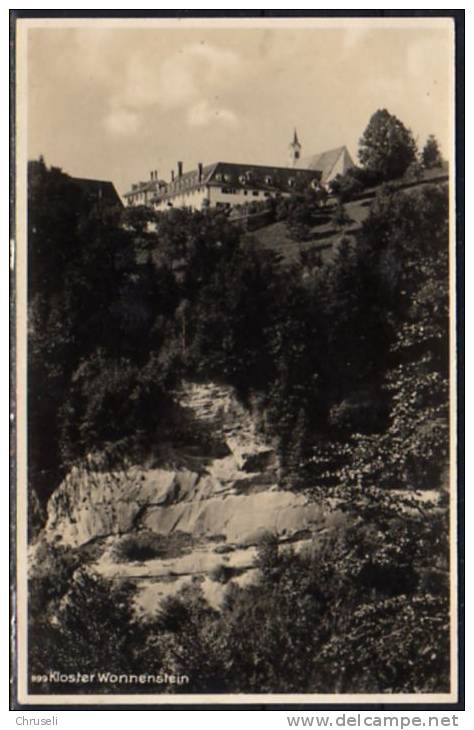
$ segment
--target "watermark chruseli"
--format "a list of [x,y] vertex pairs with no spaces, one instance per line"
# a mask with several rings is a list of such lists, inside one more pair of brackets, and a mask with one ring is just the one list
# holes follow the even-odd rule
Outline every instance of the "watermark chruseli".
[[58,726],[58,716],[35,718],[28,718],[22,715],[16,716],[16,725],[25,726]]

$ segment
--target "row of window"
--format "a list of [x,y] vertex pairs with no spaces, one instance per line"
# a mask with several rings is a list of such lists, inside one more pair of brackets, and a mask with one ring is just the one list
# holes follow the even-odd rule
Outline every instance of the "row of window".
[[[240,189],[229,187],[222,187],[219,191],[223,194],[235,195],[241,193],[245,196],[251,195],[253,197],[261,197],[267,198],[271,197],[271,193],[267,191]],[[129,197],[128,201],[129,205],[142,202],[146,203],[146,199],[145,194],[141,193]],[[182,191],[181,196],[186,199],[197,193],[197,194],[205,192],[205,188],[199,188],[193,191]]]
[[259,197],[261,192],[264,197],[269,197],[272,195],[266,191],[259,191],[257,190],[249,191],[246,189],[239,191],[236,188],[224,187],[220,189],[222,194],[236,194],[241,191],[245,197],[251,192],[253,197]]
[[[179,195],[183,198],[188,199],[194,195],[200,193],[205,192],[205,188],[198,188],[198,189],[191,191],[182,191],[178,193],[175,195]],[[167,204],[170,205],[169,201]],[[160,201],[158,200],[158,202],[162,202]]]
[[[242,190],[239,190],[235,188],[227,187],[222,187],[220,190],[221,193],[226,194],[237,194],[241,191],[245,197],[250,194],[254,197],[259,197],[261,193],[265,197],[270,197],[271,193],[264,191],[254,190],[250,191],[246,189]],[[204,192],[206,190],[203,188],[199,188],[193,191],[185,191],[181,192],[181,195],[186,198],[190,197],[192,194]]]
[[[252,181],[256,181],[260,176],[260,174],[256,174],[250,170],[245,173],[238,176],[238,181],[243,185]],[[217,173],[215,176],[215,180],[219,182],[224,182],[228,183],[232,181],[232,175],[228,173]],[[272,185],[274,181],[272,175],[266,174],[263,178],[264,182],[268,185]]]
[[[272,175],[266,174],[263,178],[258,175],[253,174],[250,170],[247,173],[240,175],[237,179],[241,185],[249,185],[253,182],[258,184],[263,181],[267,186],[271,186],[275,185],[275,181]],[[280,177],[276,179],[276,181],[280,187],[286,184],[287,187],[291,188],[295,187],[297,181],[295,177],[290,177],[287,179]],[[217,173],[214,178],[217,182],[232,183],[235,179],[232,175]]]

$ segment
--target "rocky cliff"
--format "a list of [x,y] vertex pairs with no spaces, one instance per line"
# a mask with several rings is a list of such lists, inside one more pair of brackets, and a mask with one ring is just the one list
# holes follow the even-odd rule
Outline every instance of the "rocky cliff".
[[[257,432],[253,417],[238,401],[231,388],[214,385],[188,383],[179,393],[180,404],[197,429],[206,429],[220,445],[218,457],[194,451],[182,455],[187,467],[165,464],[157,468],[126,466],[116,471],[105,471],[92,460],[81,469],[74,468],[49,500],[45,535],[48,540],[60,540],[63,544],[76,548],[92,543],[101,544],[96,569],[111,579],[133,578],[139,587],[137,607],[146,613],[154,610],[160,598],[177,590],[188,581],[198,581],[211,604],[218,606],[225,586],[224,575],[241,584],[253,578],[256,545],[264,533],[273,533],[281,543],[289,543],[299,549],[342,518],[336,513],[328,514],[302,495],[282,490],[278,485],[278,463],[274,449]],[[158,554],[135,560],[121,559],[120,545],[123,539],[144,536],[155,536],[160,542]]]

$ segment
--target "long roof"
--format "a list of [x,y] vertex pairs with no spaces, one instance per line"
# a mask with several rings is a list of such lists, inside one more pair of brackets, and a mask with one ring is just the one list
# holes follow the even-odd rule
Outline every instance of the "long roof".
[[203,167],[200,179],[198,168],[184,173],[168,183],[160,192],[156,199],[163,200],[171,198],[178,194],[194,190],[200,187],[210,185],[226,185],[238,189],[253,188],[266,189],[270,191],[287,191],[291,188],[290,179],[295,183],[301,180],[309,183],[313,180],[321,180],[321,171],[316,169],[308,169],[238,163],[218,162]]
[[301,159],[300,163],[302,167],[310,169],[317,169],[322,171],[322,180],[326,180],[330,174],[341,155],[342,154],[346,153],[351,161],[352,163],[352,159],[345,145],[336,148],[312,155]]

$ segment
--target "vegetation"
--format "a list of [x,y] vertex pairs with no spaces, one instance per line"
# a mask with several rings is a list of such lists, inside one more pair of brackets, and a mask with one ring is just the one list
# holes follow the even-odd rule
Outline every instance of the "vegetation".
[[[32,674],[52,665],[63,671],[100,668],[129,673],[145,666],[149,672],[165,670],[191,676],[191,691],[273,692],[445,692],[449,673],[447,509],[441,504],[420,506],[412,492],[443,488],[448,462],[448,197],[443,185],[428,185],[402,192],[382,184],[360,231],[350,238],[342,234],[330,262],[320,262],[302,277],[301,263],[285,267],[274,253],[247,246],[243,230],[221,211],[171,210],[165,213],[108,209],[84,199],[66,174],[39,161],[29,178],[29,464],[32,536],[39,532],[47,499],[69,468],[92,454],[126,454],[130,461],[153,455],[153,445],[169,437],[187,444],[193,437],[176,417],[173,390],[183,378],[212,379],[233,385],[242,400],[260,404],[262,427],[277,444],[283,486],[347,511],[348,525],[298,555],[283,549],[268,535],[259,549],[260,578],[254,585],[240,589],[223,563],[212,573],[212,580],[226,585],[226,599],[221,613],[210,608],[197,585],[164,602],[148,624],[136,621],[131,587],[113,586],[84,565],[84,556],[60,546],[41,546],[43,570],[30,580]],[[360,144],[365,183],[357,170],[338,182],[340,202],[333,221],[342,228],[348,221],[343,202],[346,188],[403,175],[415,159],[413,137],[398,120],[383,109],[373,116]],[[321,214],[325,204],[317,191],[309,190],[276,203],[273,214],[301,237]],[[119,541],[117,560],[145,560],[185,549],[184,544],[173,546],[144,531]],[[111,691],[98,685],[85,691]]]
[[127,534],[114,544],[113,551],[113,558],[117,563],[126,562],[141,562],[161,558],[170,558],[182,556],[192,544],[192,537],[184,533],[176,532],[169,536],[162,536],[148,530],[143,530]]
[[342,228],[352,222],[342,202],[339,201],[336,206],[332,215],[331,221],[339,228]]
[[355,166],[332,179],[329,186],[331,193],[336,196],[339,204],[356,199],[367,189],[390,181],[401,180],[405,182],[417,182],[421,180],[425,172],[433,168],[441,167],[443,163],[437,140],[433,134],[429,136],[422,151],[418,154],[412,134],[397,118],[384,109],[378,111],[372,116],[359,144],[359,156],[362,166]]
[[361,138],[359,145],[359,158],[364,168],[372,173],[381,181],[386,181],[402,176],[411,163],[416,159],[416,145],[412,134],[396,116],[391,114],[385,109],[381,109],[373,114]]
[[374,170],[357,167],[353,167],[346,171],[343,175],[339,174],[331,180],[330,185],[331,192],[336,195],[339,201],[343,203],[352,199],[357,195],[363,192],[366,187],[370,187],[377,183],[378,179],[378,175]]
[[434,135],[430,135],[427,140],[421,154],[421,159],[422,163],[427,170],[435,167],[441,167],[442,163],[442,159],[438,143]]
[[[396,504],[379,498],[366,501],[352,493],[350,509],[357,508],[352,526],[331,534],[298,555],[280,547],[271,535],[263,539],[258,556],[259,578],[248,588],[240,588],[231,580],[227,584],[224,604],[220,614],[208,606],[198,585],[188,587],[158,605],[155,616],[145,624],[137,622],[130,611],[131,593],[127,585],[116,589],[92,573],[83,570],[76,574],[65,600],[56,611],[54,624],[47,622],[53,610],[50,603],[31,626],[33,641],[32,673],[41,673],[45,663],[63,671],[111,669],[117,674],[165,671],[190,677],[190,684],[183,687],[164,687],[159,691],[212,692],[326,692],[444,692],[448,690],[449,650],[447,535],[445,516],[400,512]],[[85,692],[135,692],[137,687],[94,682],[80,689]],[[225,582],[230,578],[225,570],[213,573],[213,580]],[[140,691],[158,691],[153,685]]]

